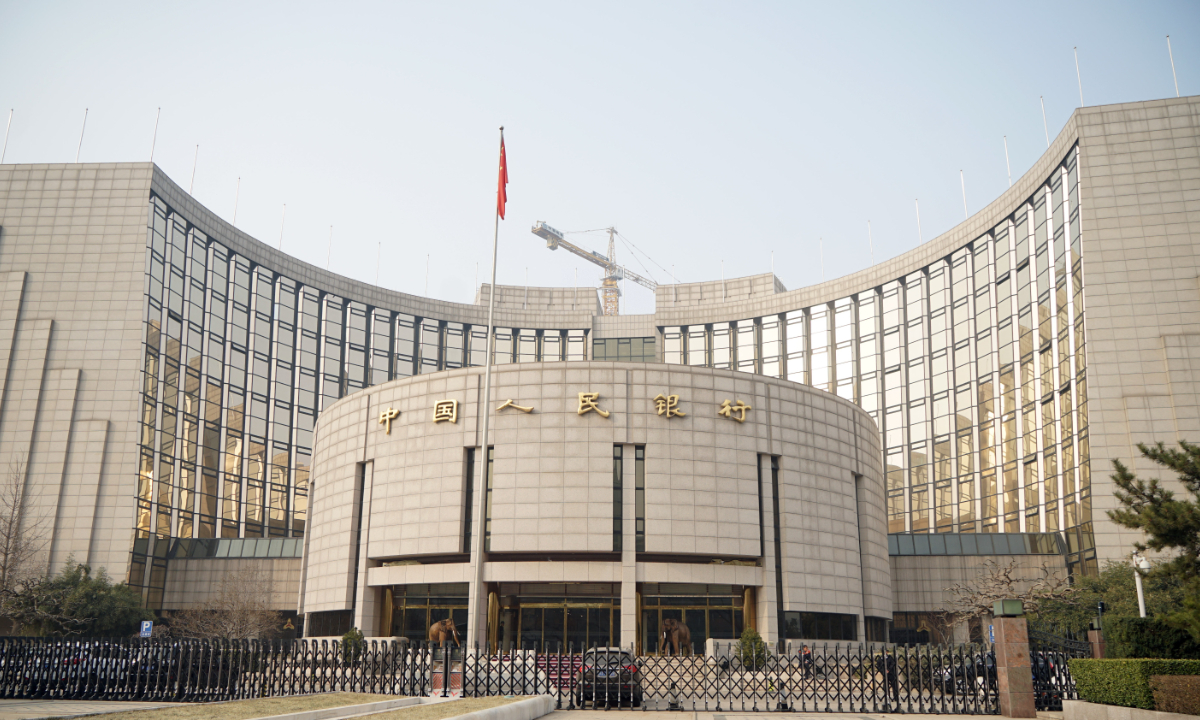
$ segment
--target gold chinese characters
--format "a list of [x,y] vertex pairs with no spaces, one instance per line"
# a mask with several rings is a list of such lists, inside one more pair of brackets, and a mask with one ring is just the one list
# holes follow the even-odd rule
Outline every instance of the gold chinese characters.
[[752,406],[745,404],[742,400],[737,400],[735,404],[731,404],[731,400],[725,399],[718,411],[718,415],[735,420],[740,423],[744,422],[747,412],[751,410]]
[[386,434],[390,435],[391,423],[401,412],[390,407],[380,413],[379,424],[385,425],[386,429]]
[[665,415],[669,418],[676,417],[683,417],[687,414],[678,409],[679,395],[673,395],[665,396],[661,393],[654,398],[655,407],[658,415]]
[[457,423],[458,399],[439,400],[434,406],[433,421],[435,424],[443,421],[448,421],[454,424]]
[[385,426],[388,430],[387,434],[391,434],[391,421],[394,420],[400,416],[400,410],[389,408],[380,413],[379,414],[379,425]]
[[[682,418],[688,415],[680,408],[680,396],[676,394],[666,394],[660,393],[652,399],[657,416],[669,418]],[[600,407],[601,394],[597,392],[579,392],[578,397],[577,414],[581,416],[593,412],[604,418],[610,418],[611,412]],[[743,424],[753,407],[740,400],[732,401],[726,398],[718,408],[717,415]],[[434,405],[432,423],[444,422],[457,423],[459,401],[455,399],[438,400]],[[528,414],[534,411],[534,406],[521,406],[511,397],[496,407],[496,413],[510,408]],[[387,434],[390,434],[390,425],[401,413],[390,407],[379,415],[379,424],[385,425]]]
[[531,406],[526,407],[518,405],[511,399],[509,399],[497,408],[497,412],[509,407],[519,410],[526,413],[530,413],[534,408]]
[[598,392],[580,392],[578,396],[579,403],[577,413],[579,415],[583,415],[588,412],[594,411],[602,417],[608,418],[610,413],[599,408],[598,403],[600,395]]

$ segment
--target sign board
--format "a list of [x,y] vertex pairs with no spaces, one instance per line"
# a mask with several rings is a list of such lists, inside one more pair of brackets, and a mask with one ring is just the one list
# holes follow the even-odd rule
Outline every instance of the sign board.
[[994,627],[992,624],[989,624],[989,642],[995,644]]
[[147,638],[151,637],[152,633],[153,625],[153,621],[142,621],[140,627],[140,631],[139,636],[143,638]]

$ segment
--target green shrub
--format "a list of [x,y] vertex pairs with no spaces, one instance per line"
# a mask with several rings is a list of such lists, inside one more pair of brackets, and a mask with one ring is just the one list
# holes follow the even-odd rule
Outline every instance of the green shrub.
[[1200,676],[1169,676],[1155,675],[1150,678],[1150,684],[1153,694],[1156,710],[1160,712],[1200,715]]
[[365,644],[363,633],[355,627],[353,627],[342,636],[342,653],[344,661],[352,664],[356,662],[361,654]]
[[1090,702],[1154,710],[1154,696],[1149,683],[1150,677],[1156,675],[1200,675],[1200,660],[1174,659],[1071,659],[1068,664],[1081,699]]
[[1104,621],[1104,631],[1107,657],[1116,658],[1200,659],[1200,643],[1196,642],[1188,631],[1168,625],[1159,618],[1122,617]]
[[737,656],[745,668],[755,670],[765,665],[768,653],[767,647],[758,632],[750,628],[746,628],[741,637],[737,649]]

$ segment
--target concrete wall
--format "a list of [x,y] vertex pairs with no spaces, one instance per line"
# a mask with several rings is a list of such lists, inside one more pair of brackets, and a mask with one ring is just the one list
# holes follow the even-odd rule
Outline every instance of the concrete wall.
[[956,584],[964,584],[979,577],[989,559],[995,560],[1000,568],[1006,568],[1011,561],[1016,561],[1012,577],[1025,583],[1034,582],[1048,572],[1060,577],[1067,573],[1064,557],[1057,555],[1021,555],[990,558],[986,556],[891,556],[891,569],[893,601],[896,612],[940,611],[946,609],[952,598],[947,589]]
[[[600,315],[602,311],[596,287],[559,288],[541,287],[536,286],[512,286],[498,285],[495,306],[496,310],[505,310],[560,311],[565,310],[583,312]],[[489,306],[491,287],[490,283],[482,283],[478,288],[475,298],[475,304],[485,309]]]
[[1200,261],[1200,97],[1084,109],[1075,115],[1080,139],[1084,272],[1094,520],[1099,561],[1128,557],[1142,533],[1120,528],[1107,519],[1106,511],[1117,506],[1113,491],[1111,459],[1120,459],[1144,477],[1160,477],[1178,493],[1183,490],[1174,478],[1140,457],[1136,443],[1200,441]]
[[267,560],[254,558],[234,559],[173,559],[168,567],[164,592],[163,609],[168,610],[188,609],[203,607],[219,593],[221,583],[228,574],[249,570],[262,580],[272,608],[281,611],[296,611],[302,560],[298,558],[276,559]]
[[138,416],[142,353],[142,321],[150,167],[146,164],[0,165],[0,470],[7,474],[15,462],[27,461],[24,471],[25,493],[33,508],[23,527],[46,537],[49,565],[56,569],[70,557],[107,570],[114,579],[125,580],[134,525],[134,483],[138,469]]

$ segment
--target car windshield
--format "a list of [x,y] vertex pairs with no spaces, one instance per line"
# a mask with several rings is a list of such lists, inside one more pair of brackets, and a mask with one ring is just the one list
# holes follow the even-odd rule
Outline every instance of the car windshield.
[[588,653],[584,660],[584,664],[589,666],[608,667],[632,665],[633,661],[629,654],[621,651],[615,651],[609,652],[599,651],[592,653]]

